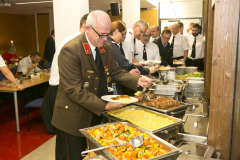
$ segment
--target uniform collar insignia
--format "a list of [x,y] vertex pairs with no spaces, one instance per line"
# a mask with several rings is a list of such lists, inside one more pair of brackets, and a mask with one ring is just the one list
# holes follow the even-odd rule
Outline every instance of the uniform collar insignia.
[[99,49],[100,53],[104,53],[105,51],[103,47],[99,47]]
[[128,32],[131,34],[132,36],[132,32]]
[[109,41],[112,43],[117,43],[114,41]]
[[85,49],[86,54],[91,54],[90,47],[88,43],[83,43],[84,51]]

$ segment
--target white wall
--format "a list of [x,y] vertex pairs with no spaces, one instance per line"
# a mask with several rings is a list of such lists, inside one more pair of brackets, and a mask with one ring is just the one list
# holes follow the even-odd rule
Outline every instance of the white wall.
[[83,15],[87,13],[89,13],[89,0],[67,0],[69,1],[63,0],[53,0],[54,21],[55,33],[55,40],[56,48],[57,48],[62,40],[66,37],[78,31],[80,27],[80,20]]
[[140,20],[140,0],[122,0],[122,19],[124,23],[125,21],[127,29],[128,28],[131,28],[135,23],[136,22],[139,20]]

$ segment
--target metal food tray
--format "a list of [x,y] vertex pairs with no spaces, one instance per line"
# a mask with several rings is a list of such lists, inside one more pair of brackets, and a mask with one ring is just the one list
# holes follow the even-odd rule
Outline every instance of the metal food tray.
[[107,158],[101,155],[100,155],[86,159],[87,160],[109,160]]
[[[169,151],[169,152],[162,155],[157,156],[149,159],[150,160],[160,160],[158,159],[167,160],[175,160],[182,152],[181,150],[167,142],[160,138],[150,133],[148,133],[146,134],[158,142],[157,143],[162,145],[165,150]],[[126,122],[115,122],[111,123],[107,123],[91,127],[83,129],[80,129],[80,131],[88,140],[91,146],[97,148],[101,147],[103,146],[99,143],[91,136],[86,132],[88,130],[95,129],[107,126],[108,125],[121,123],[138,129],[139,131],[144,132],[145,132],[143,129],[133,124]],[[104,150],[98,151],[98,155],[99,154],[103,155],[112,160],[118,160],[117,158],[106,149],[102,149]],[[93,149],[95,148],[90,148]]]
[[[110,111],[106,111],[102,113],[102,115],[110,119],[117,121],[125,121],[130,123],[133,124],[133,123],[126,120],[123,120],[114,116],[110,115],[110,113],[117,113],[122,112],[126,110],[143,110],[147,112],[149,112],[156,115],[168,118],[172,120],[175,120],[176,122],[172,124],[155,130],[151,130],[143,128],[139,126],[138,127],[145,132],[154,134],[161,133],[166,133],[167,135],[168,130],[174,128],[174,130],[178,128],[178,126],[184,123],[185,121],[181,119],[180,119],[157,112],[143,108],[139,106],[134,105],[130,105],[119,109],[115,109]],[[134,125],[136,125],[135,123]]]
[[189,105],[185,103],[180,103],[180,106],[176,107],[166,110],[153,107],[141,104],[140,105],[137,101],[137,103],[133,103],[135,104],[145,108],[157,111],[165,114],[178,110],[182,110],[188,107]]
[[[169,80],[169,83],[167,85],[173,86],[177,86],[182,87],[183,84],[184,86],[186,82],[181,80]],[[164,85],[163,82],[158,80],[158,81],[155,82],[156,85]],[[166,86],[166,85],[165,84],[165,86]]]
[[164,92],[181,92],[182,88],[182,85],[178,86],[174,85],[157,85],[155,84],[148,90],[153,91],[157,94],[159,94],[157,92],[161,93]]

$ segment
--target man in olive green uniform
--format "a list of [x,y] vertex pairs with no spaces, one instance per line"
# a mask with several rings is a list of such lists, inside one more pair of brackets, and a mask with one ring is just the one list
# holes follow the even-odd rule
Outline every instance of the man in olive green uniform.
[[101,101],[101,96],[108,94],[107,85],[111,80],[119,83],[134,90],[137,90],[137,86],[149,87],[151,83],[151,79],[144,77],[139,78],[130,74],[126,71],[121,69],[115,61],[114,62],[112,47],[107,43],[105,43],[110,32],[111,26],[111,21],[108,15],[102,11],[95,11],[90,13],[87,19],[86,32],[69,41],[61,50],[58,61],[60,80],[58,91],[53,114],[52,123],[58,130],[56,144],[56,160],[61,159],[68,159],[73,160],[78,159],[84,159],[81,156],[81,152],[85,150],[86,144],[85,140],[78,130],[80,129],[88,127],[101,123],[100,115],[104,111],[122,107],[122,105],[113,103],[108,103],[102,100]]

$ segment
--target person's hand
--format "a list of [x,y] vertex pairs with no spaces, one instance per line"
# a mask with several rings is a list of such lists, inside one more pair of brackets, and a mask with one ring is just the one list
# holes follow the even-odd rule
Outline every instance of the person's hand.
[[143,59],[139,62],[145,62],[145,60]]
[[19,90],[20,91],[24,90],[25,89],[24,86],[20,85],[17,86],[17,87]]
[[166,66],[162,65],[159,67],[162,68]]
[[43,69],[42,72],[46,72],[45,73],[49,71],[47,69]]
[[173,59],[173,62],[177,62],[179,61],[175,59],[174,61]]
[[140,71],[137,69],[132,69],[129,73],[135,76],[139,76],[140,75]]
[[150,87],[152,83],[152,79],[149,78],[145,76],[141,76],[143,77],[139,78],[138,83],[138,85],[144,88],[149,88]]
[[37,64],[33,64],[32,63],[31,68],[36,68],[37,66]]
[[172,67],[169,65],[165,66],[168,67]]
[[106,108],[105,106],[105,110],[110,110],[120,108],[124,105],[116,103],[115,103],[107,103]]
[[150,72],[150,74],[152,74],[158,71],[159,67],[157,66],[153,66],[149,68]]
[[183,62],[182,66],[186,66],[185,62],[184,64]]
[[142,64],[138,63],[133,63],[133,64],[138,66],[142,66]]

